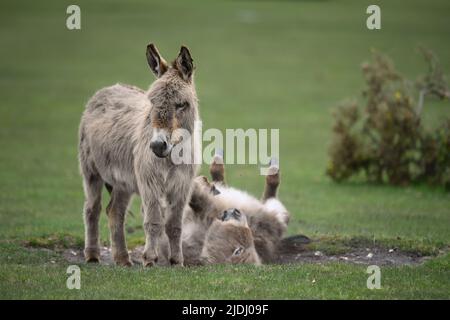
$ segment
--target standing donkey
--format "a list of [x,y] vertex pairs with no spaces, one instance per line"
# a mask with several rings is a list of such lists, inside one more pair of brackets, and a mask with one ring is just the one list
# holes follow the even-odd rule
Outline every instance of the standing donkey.
[[[130,266],[131,264],[125,240],[124,225],[126,211],[132,195],[137,194],[141,196],[146,240],[143,256],[143,266],[153,266],[157,262],[159,241],[165,231],[169,240],[170,264],[183,265],[183,259],[181,243],[182,221],[183,211],[191,192],[191,184],[197,172],[197,166],[193,164],[174,164],[169,156],[173,147],[181,140],[175,130],[182,129],[194,136],[194,125],[199,121],[197,97],[193,77],[194,66],[189,50],[182,45],[178,56],[170,66],[161,56],[154,44],[148,44],[146,53],[149,66],[157,78],[147,92],[132,86],[119,84],[101,89],[90,99],[82,116],[79,131],[79,159],[85,194],[84,216],[85,228],[85,247],[84,254],[87,262],[99,262],[99,222],[102,188],[104,184],[112,196],[106,210],[108,216],[113,260],[117,265]],[[193,160],[195,150],[193,146],[189,151]],[[190,139],[191,146],[195,144],[195,139]]]

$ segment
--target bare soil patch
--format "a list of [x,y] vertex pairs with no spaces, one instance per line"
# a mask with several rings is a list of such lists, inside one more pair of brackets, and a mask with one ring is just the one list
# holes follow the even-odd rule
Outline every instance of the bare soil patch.
[[[415,265],[420,264],[428,259],[432,258],[432,256],[424,256],[418,253],[402,251],[396,248],[388,248],[377,245],[368,246],[367,244],[356,242],[344,247],[346,251],[336,250],[340,252],[326,252],[330,250],[320,251],[320,246],[315,246],[319,241],[312,240],[305,236],[299,235],[286,238],[281,242],[277,259],[274,263],[279,264],[295,264],[310,263],[323,264],[331,262],[339,262],[366,265],[391,266],[410,265]],[[84,263],[83,249],[75,248],[66,248],[64,249],[56,249],[66,261],[75,264]],[[101,265],[113,265],[110,248],[106,247],[101,247]],[[143,246],[139,246],[129,251],[132,262],[140,266]]]
[[383,266],[390,265],[394,266],[399,265],[411,265],[420,264],[433,256],[424,256],[420,254],[412,252],[405,252],[395,248],[388,248],[377,245],[363,245],[356,243],[350,246],[346,246],[344,252],[329,253],[319,250],[311,250],[311,245],[314,241],[304,236],[294,236],[284,239],[281,243],[277,262],[281,264],[292,263],[316,263],[321,264],[331,262],[342,262],[366,265],[374,265]]

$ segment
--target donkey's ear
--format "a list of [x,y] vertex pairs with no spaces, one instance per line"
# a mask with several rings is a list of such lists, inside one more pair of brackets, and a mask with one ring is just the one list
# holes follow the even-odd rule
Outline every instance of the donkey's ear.
[[189,81],[192,76],[194,68],[193,61],[193,60],[190,53],[188,48],[182,45],[178,56],[175,61],[175,65],[176,67],[180,72],[184,80]]
[[150,43],[147,47],[146,54],[148,63],[152,71],[158,78],[160,77],[167,71],[168,67],[167,62],[163,59],[159,53],[158,49],[156,47],[153,43]]

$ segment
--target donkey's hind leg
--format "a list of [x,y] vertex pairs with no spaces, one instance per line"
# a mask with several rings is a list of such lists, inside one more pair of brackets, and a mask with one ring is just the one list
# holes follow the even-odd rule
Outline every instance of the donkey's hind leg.
[[111,249],[114,262],[118,265],[127,266],[131,266],[132,264],[130,260],[126,244],[125,237],[124,227],[126,211],[131,197],[130,193],[113,188],[111,194],[111,199],[106,210],[108,216],[111,244]]
[[213,182],[219,182],[225,184],[224,162],[223,159],[223,150],[219,149],[220,150],[217,150],[212,162],[210,166],[210,174]]
[[86,170],[82,170],[85,195],[84,213],[85,235],[85,245],[84,254],[86,262],[99,262],[100,253],[99,238],[99,226],[98,226],[101,209],[101,197],[103,182],[100,176],[96,173]]
[[276,158],[272,158],[270,162],[270,166],[268,170],[268,175],[266,176],[264,192],[262,197],[262,201],[265,201],[271,198],[276,198],[277,194],[277,191],[280,181],[279,167],[278,162]]

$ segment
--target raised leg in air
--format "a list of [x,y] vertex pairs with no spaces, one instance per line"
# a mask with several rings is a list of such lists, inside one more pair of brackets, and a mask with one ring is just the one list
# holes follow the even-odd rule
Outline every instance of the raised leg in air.
[[262,197],[262,201],[265,201],[271,198],[276,198],[277,196],[277,191],[280,181],[280,177],[278,160],[276,158],[272,158],[270,162],[270,165],[268,170],[268,174],[267,177],[266,175],[264,192]]
[[210,167],[210,174],[213,182],[219,182],[225,184],[224,162],[223,159],[223,150],[221,149],[217,149],[214,157]]

